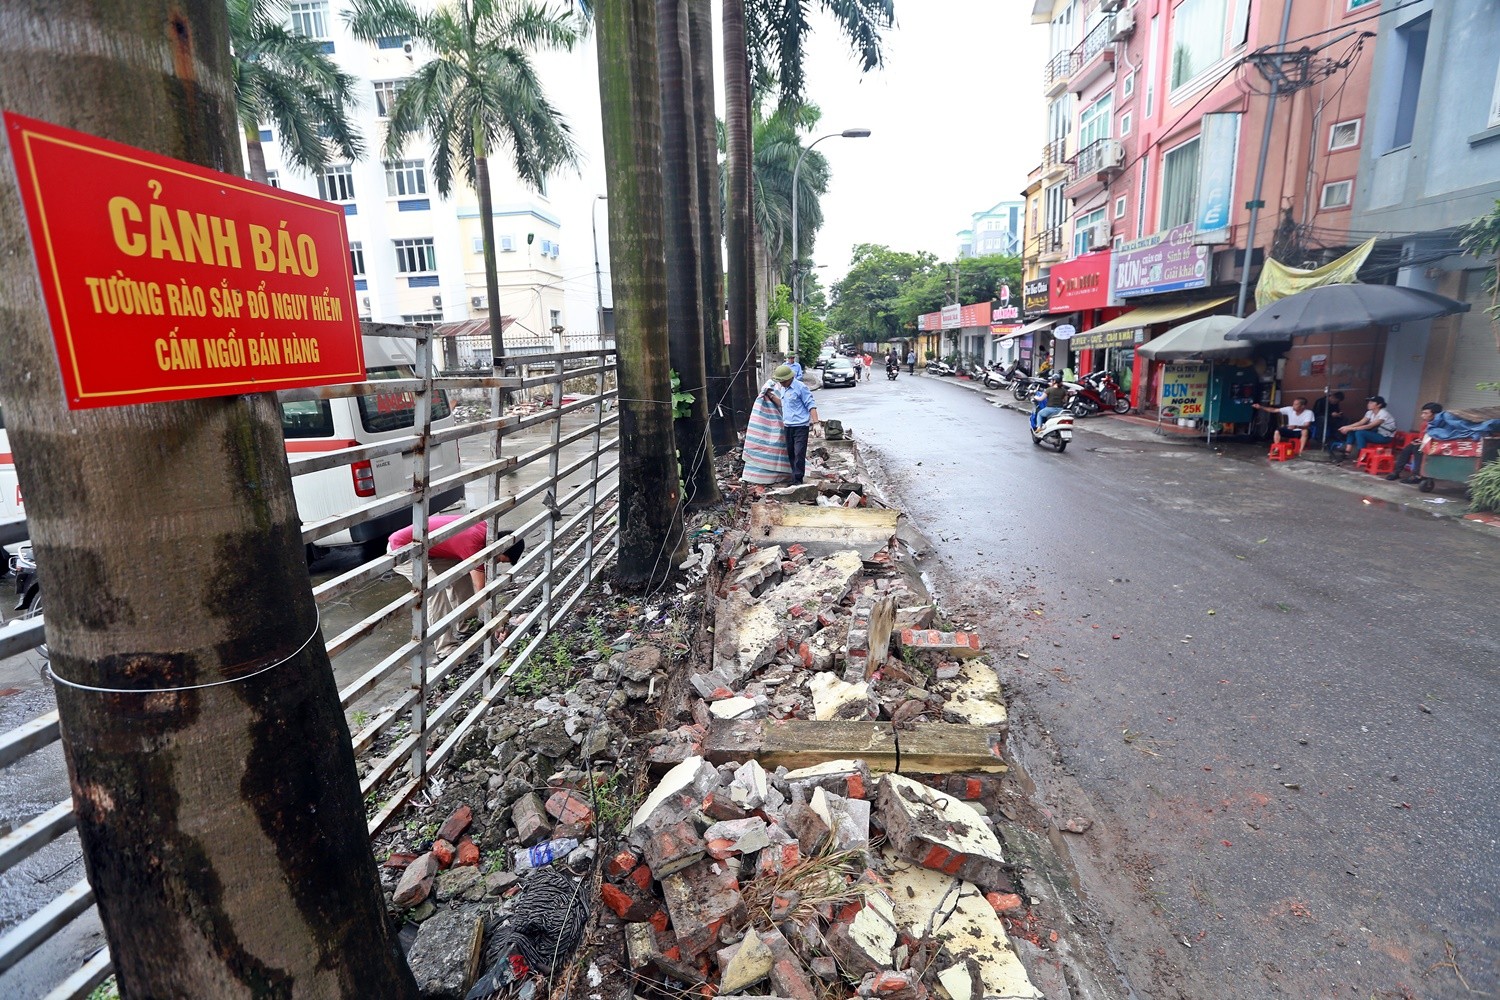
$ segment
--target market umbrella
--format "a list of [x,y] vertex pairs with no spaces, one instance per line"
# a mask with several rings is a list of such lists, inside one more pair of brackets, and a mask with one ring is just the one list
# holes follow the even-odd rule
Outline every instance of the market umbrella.
[[1406,323],[1469,310],[1470,304],[1421,290],[1399,286],[1352,283],[1321,286],[1280,299],[1257,311],[1239,323],[1226,337],[1230,340],[1255,341],[1289,340],[1293,337]]
[[1182,324],[1138,348],[1137,353],[1160,360],[1229,358],[1247,356],[1253,351],[1253,345],[1243,341],[1229,341],[1226,335],[1243,321],[1234,316],[1209,316]]
[[[1231,340],[1267,342],[1320,333],[1329,333],[1329,361],[1325,371],[1332,372],[1333,333],[1373,326],[1389,326],[1468,311],[1470,304],[1428,292],[1400,286],[1353,283],[1320,286],[1278,300],[1252,314],[1226,335]],[[1328,438],[1328,397],[1331,386],[1325,385],[1323,440]]]

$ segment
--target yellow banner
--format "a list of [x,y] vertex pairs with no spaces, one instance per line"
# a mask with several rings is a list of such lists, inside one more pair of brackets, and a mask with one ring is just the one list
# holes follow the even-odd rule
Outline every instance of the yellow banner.
[[1354,283],[1357,279],[1357,273],[1374,247],[1376,240],[1372,238],[1339,258],[1321,267],[1309,270],[1291,267],[1267,257],[1256,288],[1255,303],[1258,310],[1279,299],[1320,286],[1343,283]]

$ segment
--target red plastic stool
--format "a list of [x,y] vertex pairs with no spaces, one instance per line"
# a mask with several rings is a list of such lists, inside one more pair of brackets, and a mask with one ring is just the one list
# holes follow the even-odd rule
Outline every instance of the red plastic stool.
[[1383,475],[1392,472],[1394,468],[1395,456],[1385,447],[1376,446],[1363,448],[1356,463],[1356,468],[1361,468],[1373,475]]
[[1296,439],[1289,441],[1273,442],[1267,457],[1272,461],[1286,461],[1297,456],[1300,452],[1300,439]]

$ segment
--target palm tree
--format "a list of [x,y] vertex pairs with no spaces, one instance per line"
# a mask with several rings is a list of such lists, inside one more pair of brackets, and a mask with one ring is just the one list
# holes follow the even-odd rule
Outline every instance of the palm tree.
[[310,174],[326,168],[334,152],[351,162],[365,155],[363,140],[346,115],[353,102],[354,77],[342,72],[322,50],[318,41],[295,33],[287,27],[288,13],[285,0],[228,0],[227,7],[238,120],[247,146],[250,177],[258,182],[269,183],[260,136],[261,123],[270,122],[280,138],[285,162]]
[[[779,91],[779,102],[783,109],[805,103],[804,47],[812,28],[809,18],[811,4],[806,0],[747,0],[747,33],[751,46],[749,55],[756,79],[764,83],[774,81]],[[836,20],[863,72],[868,72],[883,65],[882,32],[895,24],[893,0],[818,0],[818,6]]]
[[571,13],[529,0],[459,0],[430,11],[419,11],[411,0],[355,0],[344,16],[351,33],[364,41],[403,35],[432,53],[398,91],[391,110],[384,154],[398,160],[409,137],[425,131],[433,147],[433,179],[438,192],[447,198],[452,191],[456,167],[479,195],[493,363],[502,367],[504,355],[492,199],[487,161],[494,150],[509,146],[516,174],[527,184],[539,191],[550,173],[578,162],[578,151],[570,129],[545,94],[529,54],[542,47],[569,50],[580,41],[580,26]]
[[753,324],[754,263],[752,249],[752,224],[750,67],[747,44],[745,0],[723,0],[722,22],[724,65],[727,194],[725,220],[727,293],[733,409],[737,429],[747,426],[757,380],[749,365]]
[[815,235],[822,222],[820,198],[828,189],[829,173],[826,158],[816,150],[806,152],[799,172],[796,165],[799,158],[804,156],[803,136],[817,126],[821,114],[815,106],[804,105],[778,108],[767,118],[757,114],[753,134],[753,173],[755,218],[763,237],[767,262],[774,268],[775,282],[791,285],[794,263],[791,259],[792,176],[796,175],[799,234],[799,255],[806,259],[810,257]]
[[681,559],[684,540],[674,455],[668,349],[668,284],[661,131],[662,102],[657,67],[656,0],[613,0],[595,9],[604,149],[607,172],[610,254],[616,313],[620,399],[620,487],[618,579],[627,586],[660,584]]

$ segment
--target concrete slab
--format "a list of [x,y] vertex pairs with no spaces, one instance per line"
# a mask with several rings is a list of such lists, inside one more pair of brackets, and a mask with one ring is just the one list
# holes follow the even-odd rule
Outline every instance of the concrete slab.
[[887,547],[896,532],[900,512],[891,509],[863,507],[854,508],[781,505],[762,503],[752,506],[750,536],[758,540],[783,544],[798,543],[805,545],[812,556],[824,555],[853,547],[866,559]]
[[1008,727],[1008,716],[995,668],[985,659],[979,658],[962,662],[959,667],[958,686],[944,706],[944,712],[967,724],[1004,729]]

